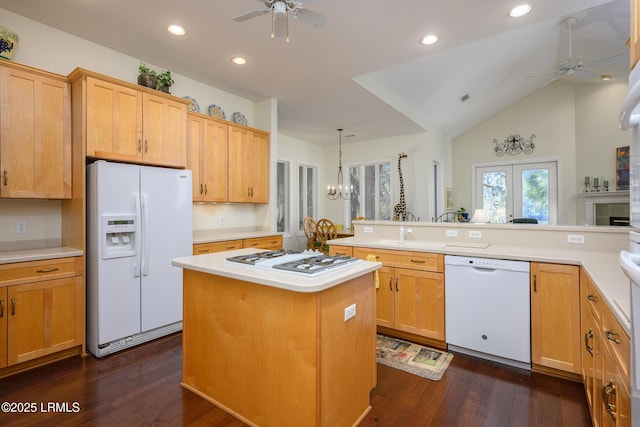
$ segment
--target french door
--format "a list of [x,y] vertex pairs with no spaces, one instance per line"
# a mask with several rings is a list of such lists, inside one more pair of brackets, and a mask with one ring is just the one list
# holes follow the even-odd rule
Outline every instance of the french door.
[[476,179],[475,192],[476,208],[483,208],[491,223],[505,223],[510,222],[515,218],[534,218],[541,224],[557,224],[557,194],[558,190],[557,177],[557,162],[545,162],[543,163],[528,163],[475,167],[475,174]]

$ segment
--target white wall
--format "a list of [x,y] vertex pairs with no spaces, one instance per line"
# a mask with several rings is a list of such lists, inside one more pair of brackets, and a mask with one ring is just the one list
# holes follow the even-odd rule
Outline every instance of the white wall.
[[[584,176],[607,178],[615,186],[615,159],[616,147],[627,145],[629,136],[619,130],[617,122],[618,113],[627,89],[627,83],[589,84],[573,86],[558,81],[541,89],[453,141],[453,155],[455,160],[454,189],[456,207],[462,206],[469,210],[474,208],[472,197],[472,168],[474,164],[509,162],[540,161],[556,159],[560,162],[560,193],[558,223],[568,225],[585,224],[584,200],[575,195],[583,190]],[[512,134],[519,134],[526,139],[535,134],[535,149],[533,153],[499,157],[495,156],[493,138],[502,141]]]
[[[431,221],[433,214],[432,210],[433,192],[433,180],[432,173],[434,160],[442,161],[445,173],[445,184],[451,182],[450,161],[449,141],[445,136],[435,133],[422,132],[345,144],[343,139],[343,170],[351,165],[372,162],[390,161],[392,168],[392,207],[399,203],[399,195],[398,154],[404,152],[409,156],[401,161],[407,210],[420,217],[421,221]],[[335,185],[337,180],[338,158],[338,144],[325,149],[325,160],[326,170],[322,195],[325,207],[324,212],[325,216],[338,224],[344,224],[344,202],[327,200],[326,194],[327,185]]]

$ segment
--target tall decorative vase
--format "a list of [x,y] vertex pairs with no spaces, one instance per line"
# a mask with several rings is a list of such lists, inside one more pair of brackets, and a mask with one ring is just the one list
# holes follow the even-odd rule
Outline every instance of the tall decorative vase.
[[0,57],[7,60],[11,60],[16,49],[18,45],[19,39],[17,34],[10,30],[4,27],[0,27]]

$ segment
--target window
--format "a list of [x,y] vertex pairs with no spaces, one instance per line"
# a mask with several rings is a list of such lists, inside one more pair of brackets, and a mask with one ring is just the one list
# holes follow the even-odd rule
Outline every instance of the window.
[[299,231],[303,231],[303,220],[306,216],[317,217],[317,167],[301,164],[299,167],[299,210],[298,227]]
[[351,166],[348,169],[347,188],[353,186],[353,194],[351,199],[346,203],[345,224],[351,224],[351,221],[357,216],[364,216],[368,219],[377,220],[387,220],[391,219],[391,175],[390,162],[383,162],[371,164]]
[[476,183],[475,193],[476,207],[484,209],[491,223],[504,223],[509,222],[516,218],[535,218],[540,224],[557,224],[557,197],[557,162],[545,162],[543,163],[528,163],[479,167],[475,167]]
[[277,231],[287,233],[289,232],[290,224],[289,194],[290,176],[290,163],[287,161],[279,160],[277,163]]

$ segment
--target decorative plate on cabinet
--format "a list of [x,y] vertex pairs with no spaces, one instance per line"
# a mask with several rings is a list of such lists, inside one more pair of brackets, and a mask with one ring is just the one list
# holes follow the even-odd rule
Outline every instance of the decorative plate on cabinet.
[[234,112],[232,116],[232,118],[233,122],[239,124],[247,126],[247,120],[245,116],[242,113],[238,112]]
[[198,103],[197,102],[194,98],[187,96],[185,96],[182,98],[191,101],[191,102],[192,103],[188,104],[187,109],[189,111],[196,112],[200,112],[200,108]]
[[219,106],[215,104],[211,104],[208,108],[208,114],[213,117],[219,119],[225,120],[226,116],[222,108]]

